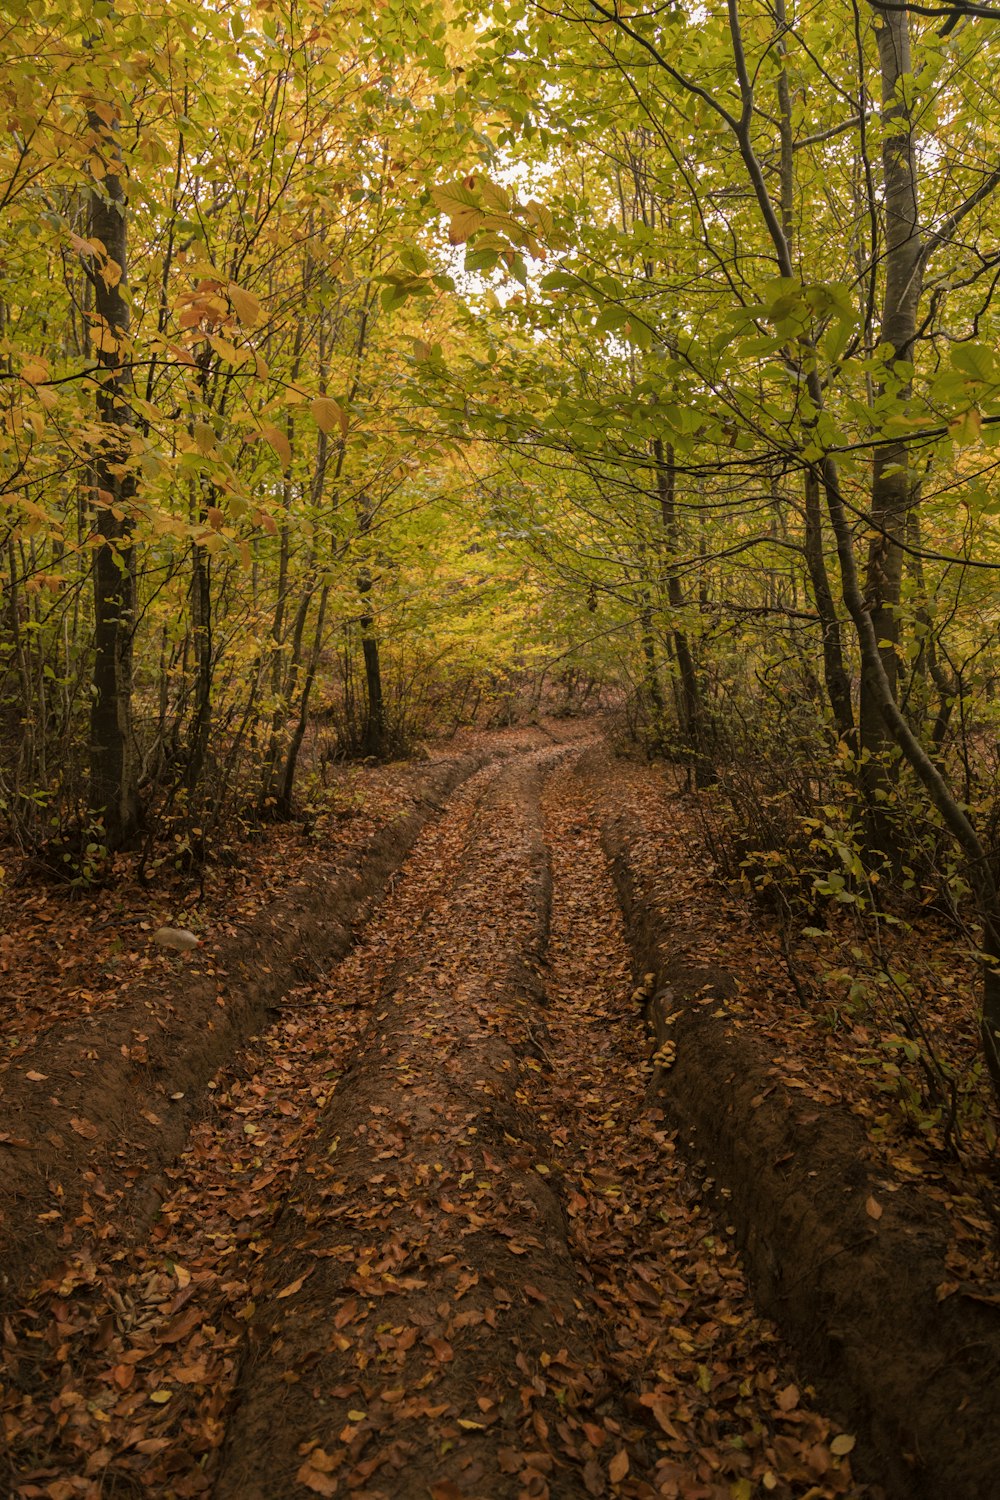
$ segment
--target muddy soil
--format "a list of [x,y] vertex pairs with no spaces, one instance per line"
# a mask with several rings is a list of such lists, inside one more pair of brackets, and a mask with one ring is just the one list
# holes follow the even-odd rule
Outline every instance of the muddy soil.
[[[616,1496],[673,1500],[879,1500],[897,1457],[869,1449],[865,1479],[851,1472],[853,1439],[819,1407],[798,1358],[754,1304],[737,1242],[752,1246],[753,1194],[708,1190],[652,1083],[666,1056],[652,1057],[634,994],[633,964],[646,930],[624,924],[602,838],[614,809],[610,767],[577,746],[537,743],[471,773],[411,841],[412,849],[350,952],[276,996],[269,1022],[189,1089],[192,1111],[158,1149],[164,1196],[136,1209],[93,1161],[75,1213],[59,1215],[60,1264],[26,1277],[5,1321],[0,1491],[21,1497],[351,1496],[363,1500]],[[120,1132],[121,1170],[148,1188],[150,1145]],[[159,1116],[163,1101],[137,1092],[136,1106]],[[712,1097],[721,1119],[726,1080],[714,1081]]]

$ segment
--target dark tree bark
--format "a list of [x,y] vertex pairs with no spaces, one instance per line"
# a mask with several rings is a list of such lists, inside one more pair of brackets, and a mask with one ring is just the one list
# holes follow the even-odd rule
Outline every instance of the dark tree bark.
[[815,470],[808,469],[805,478],[805,558],[813,595],[822,631],[822,649],[825,687],[838,735],[850,744],[854,742],[855,729],[850,678],[845,665],[840,621],[830,583],[823,552],[821,498],[819,481]]
[[[373,582],[370,570],[366,567],[358,571],[357,586],[362,605],[360,623],[366,684],[367,706],[362,748],[365,755],[381,759],[387,754],[387,724],[381,670],[379,643],[375,628],[375,617],[369,601]],[[368,523],[361,527],[361,535],[368,531]]]
[[201,778],[208,752],[212,715],[212,626],[211,561],[204,548],[195,542],[192,547],[191,608],[195,663],[195,703],[188,734],[188,755],[184,781],[189,790],[194,790]]
[[[907,400],[912,384],[906,370],[894,375],[896,362],[912,360],[922,286],[923,248],[918,219],[917,171],[910,109],[904,94],[904,80],[912,71],[908,14],[902,11],[880,13],[877,28],[882,91],[884,211],[884,287],[880,341],[889,346],[887,383],[898,386],[898,399]],[[903,441],[880,442],[874,455],[871,509],[874,531],[869,548],[864,585],[865,602],[879,648],[885,678],[894,699],[898,691],[899,612],[903,551],[909,511],[918,502],[918,485]],[[894,779],[888,755],[894,748],[871,672],[862,676],[860,708],[860,736],[863,753],[862,782],[867,802],[870,840],[880,852],[891,857],[896,853],[889,808]]]
[[127,205],[116,126],[93,111],[88,118],[93,137],[93,158],[105,172],[90,194],[89,235],[105,247],[93,270],[96,360],[100,370],[97,409],[102,431],[95,448],[93,470],[96,509],[95,530],[101,541],[94,551],[93,575],[95,612],[93,698],[91,714],[91,761],[89,799],[93,810],[103,814],[106,844],[113,850],[130,844],[139,828],[138,766],[132,719],[132,658],[136,595],[136,565],[132,537],[132,507],[137,485],[131,459],[129,396],[133,381],[127,349],[129,314],[125,295],[127,266]]
[[683,588],[675,567],[679,549],[675,492],[676,473],[673,447],[656,438],[654,444],[657,489],[663,535],[667,550],[667,596],[674,618],[672,634],[681,689],[682,734],[694,772],[696,785],[700,787],[710,785],[715,778],[707,744],[707,721],[694,657],[687,634],[679,622],[685,603]]

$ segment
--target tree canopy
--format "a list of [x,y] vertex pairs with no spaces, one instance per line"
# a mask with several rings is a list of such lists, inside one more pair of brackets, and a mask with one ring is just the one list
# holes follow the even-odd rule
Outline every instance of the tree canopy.
[[0,361],[3,581],[0,597],[0,799],[14,839],[88,881],[121,849],[177,848],[198,859],[227,819],[282,817],[304,802],[324,756],[401,754],[432,730],[554,690],[568,707],[604,689],[631,736],[721,792],[752,837],[734,866],[759,889],[781,881],[799,927],[819,903],[905,915],[906,903],[939,902],[983,960],[985,1058],[1000,1086],[1000,903],[997,892],[997,439],[1000,435],[997,13],[992,6],[746,0],[642,7],[611,0],[437,6],[405,0],[333,8],[308,0],[269,0],[237,7],[11,1],[2,30]]

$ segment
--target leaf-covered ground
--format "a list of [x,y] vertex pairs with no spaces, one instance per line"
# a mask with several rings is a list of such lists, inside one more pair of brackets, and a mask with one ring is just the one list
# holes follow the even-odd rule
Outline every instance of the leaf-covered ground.
[[276,1019],[212,1080],[183,1152],[166,1170],[168,1194],[150,1226],[107,1188],[96,1147],[80,1212],[70,1220],[48,1211],[64,1260],[53,1274],[26,1280],[4,1325],[5,1489],[14,1496],[414,1496],[661,1496],[697,1500],[875,1495],[850,1475],[851,1438],[822,1416],[772,1328],[755,1314],[725,1220],[714,1219],[654,1100],[645,1100],[651,1069],[634,999],[627,945],[600,837],[593,778],[580,779],[572,748],[522,749],[475,774],[424,833],[357,947],[317,983],[287,993]]
[[[719,966],[732,983],[726,1007],[730,1026],[756,1039],[768,1060],[773,1083],[801,1102],[807,1115],[832,1106],[848,1110],[864,1129],[866,1157],[878,1168],[885,1196],[917,1189],[947,1214],[951,1241],[937,1294],[943,1300],[956,1294],[1000,1307],[1000,1197],[997,1192],[995,1106],[980,1058],[977,975],[959,940],[933,919],[904,930],[885,924],[878,933],[878,952],[862,951],[842,908],[828,908],[825,929],[810,928],[790,945],[789,963],[782,954],[781,926],[720,881],[702,838],[704,823],[693,800],[679,794],[676,772],[601,758],[602,775],[613,780],[615,810],[629,825],[629,861],[663,929],[672,932],[677,953]],[[947,1103],[949,1079],[965,1092],[957,1119]]]

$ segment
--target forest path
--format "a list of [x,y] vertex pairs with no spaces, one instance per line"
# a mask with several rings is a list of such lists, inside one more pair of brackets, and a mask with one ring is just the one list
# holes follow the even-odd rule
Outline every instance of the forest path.
[[151,1233],[131,1249],[85,1242],[69,1251],[66,1269],[35,1288],[7,1330],[8,1376],[4,1402],[9,1494],[20,1496],[351,1496],[364,1500],[601,1496],[803,1500],[869,1494],[829,1452],[830,1424],[806,1407],[774,1331],[755,1316],[737,1257],[656,1109],[644,1106],[649,1052],[635,1008],[625,936],[599,834],[601,783],[577,747],[525,752],[473,775],[424,834],[361,941],[319,986],[290,995],[280,1019],[214,1087],[214,1103],[169,1174],[173,1189]]

